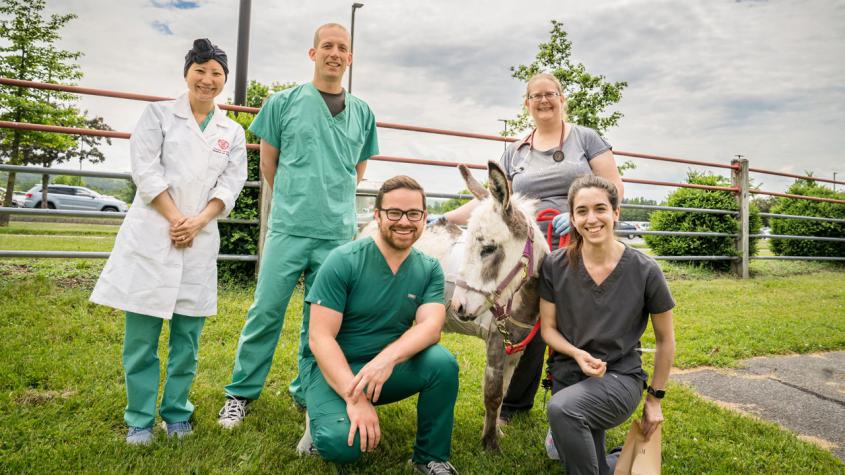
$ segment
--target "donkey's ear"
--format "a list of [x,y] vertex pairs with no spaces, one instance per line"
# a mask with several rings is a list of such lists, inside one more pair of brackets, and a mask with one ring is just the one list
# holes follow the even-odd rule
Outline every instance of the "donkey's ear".
[[468,168],[464,165],[460,163],[459,168],[460,172],[464,180],[467,185],[468,189],[474,196],[480,200],[486,199],[489,195],[489,193],[472,175]]
[[505,173],[499,165],[495,162],[489,160],[488,165],[488,171],[489,175],[488,182],[488,188],[497,201],[499,201],[502,205],[503,210],[508,210],[510,206],[510,201],[511,193],[510,184]]

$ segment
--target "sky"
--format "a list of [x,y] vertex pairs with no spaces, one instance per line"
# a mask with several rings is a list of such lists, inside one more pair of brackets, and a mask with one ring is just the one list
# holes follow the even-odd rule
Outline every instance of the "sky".
[[[621,100],[614,108],[625,116],[604,135],[616,150],[726,163],[739,154],[748,159],[751,167],[801,174],[808,170],[820,177],[845,179],[845,119],[845,2],[838,0],[692,0],[683,2],[645,0],[589,1],[425,1],[369,0],[356,14],[353,65],[353,93],[369,103],[379,121],[497,135],[503,128],[500,119],[513,118],[521,111],[524,83],[512,78],[509,67],[532,62],[541,43],[549,40],[552,19],[562,21],[572,43],[572,59],[608,81],[628,81]],[[175,97],[184,91],[183,58],[195,38],[208,37],[228,53],[231,75],[219,103],[234,97],[238,0],[48,0],[48,12],[79,15],[61,33],[60,47],[85,53],[79,61],[84,75],[79,86]],[[349,25],[352,2],[325,0],[318,2],[252,1],[248,77],[263,83],[311,81],[314,65],[307,56],[316,27],[329,21]],[[503,143],[379,129],[381,155],[483,164],[502,155]],[[366,178],[377,183],[400,172],[418,178],[427,191],[451,193],[464,187],[455,168],[404,165],[371,161]],[[80,107],[104,118],[115,130],[132,131],[145,103],[81,95]],[[626,172],[626,177],[682,182],[690,166],[633,158],[637,168]],[[112,171],[129,171],[128,142],[116,139],[104,164],[83,168]],[[628,184],[625,196],[662,200],[671,188]],[[753,181],[769,191],[784,191],[792,179],[753,174]]]

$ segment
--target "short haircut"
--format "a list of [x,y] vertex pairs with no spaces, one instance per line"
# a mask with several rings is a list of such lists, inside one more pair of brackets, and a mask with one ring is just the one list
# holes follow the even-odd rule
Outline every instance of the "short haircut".
[[419,192],[422,198],[424,211],[426,208],[426,196],[424,191],[417,181],[410,177],[405,175],[400,175],[391,178],[385,181],[380,188],[377,195],[375,205],[376,209],[381,209],[383,198],[385,194],[398,189],[406,189]]
[[317,48],[318,46],[321,31],[328,28],[337,28],[342,30],[350,37],[348,30],[342,25],[338,23],[326,23],[317,28],[314,34],[313,45],[314,48]]

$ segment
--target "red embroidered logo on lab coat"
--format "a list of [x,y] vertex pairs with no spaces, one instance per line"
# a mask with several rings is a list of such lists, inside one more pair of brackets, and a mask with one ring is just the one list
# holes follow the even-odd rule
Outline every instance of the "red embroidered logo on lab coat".
[[222,150],[228,150],[229,146],[230,146],[229,142],[224,139],[219,139],[217,143],[219,148]]

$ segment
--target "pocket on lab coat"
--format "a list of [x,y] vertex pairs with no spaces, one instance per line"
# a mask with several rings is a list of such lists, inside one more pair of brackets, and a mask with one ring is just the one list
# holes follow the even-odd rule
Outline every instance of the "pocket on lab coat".
[[211,178],[212,183],[216,182],[217,178],[222,174],[229,162],[229,158],[227,154],[222,152],[212,151],[209,155],[209,168],[207,171],[207,176]]

